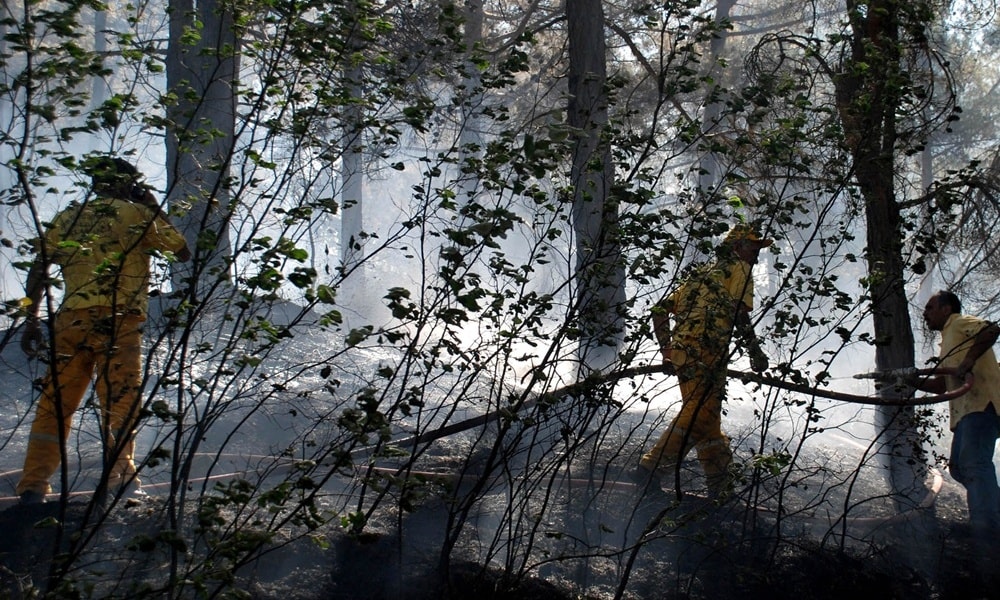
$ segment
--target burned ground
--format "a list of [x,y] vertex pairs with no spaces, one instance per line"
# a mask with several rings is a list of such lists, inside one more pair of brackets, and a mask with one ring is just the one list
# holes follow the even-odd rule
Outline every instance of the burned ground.
[[[437,440],[394,462],[391,455],[357,458],[352,469],[338,469],[314,491],[319,521],[282,523],[266,519],[285,514],[288,505],[263,502],[277,492],[332,472],[317,461],[302,477],[290,473],[284,451],[290,439],[301,447],[344,408],[325,395],[312,406],[297,403],[305,375],[286,382],[289,393],[267,404],[256,404],[255,389],[229,400],[195,454],[177,454],[193,468],[185,480],[171,478],[172,461],[144,465],[143,478],[151,496],[137,503],[120,502],[106,511],[90,504],[88,494],[101,467],[93,414],[83,414],[73,433],[68,489],[82,492],[67,501],[27,507],[0,503],[0,598],[30,598],[42,591],[60,598],[246,597],[261,600],[607,599],[684,598],[842,599],[853,594],[891,598],[990,598],[998,587],[992,550],[965,531],[964,490],[946,476],[932,506],[898,518],[885,507],[882,474],[857,447],[865,432],[852,430],[864,417],[851,412],[824,415],[834,426],[772,479],[752,479],[728,502],[716,507],[694,493],[680,500],[668,494],[641,499],[622,472],[664,424],[660,406],[627,411],[614,402],[601,403],[601,417],[579,425],[539,412],[525,415],[508,441],[487,426]],[[16,399],[3,417],[11,437],[4,448],[2,483],[12,495],[30,413],[32,367],[7,357],[9,394]],[[730,402],[727,429],[744,464],[764,457],[754,447],[785,447],[770,437],[761,445],[753,430],[757,407],[752,390]],[[252,491],[247,501],[233,491],[214,524],[199,523],[205,497],[219,495],[217,484],[246,478]],[[155,421],[143,427],[143,452],[161,442]],[[483,413],[467,395],[451,422]],[[581,444],[565,452],[566,430],[581,432]],[[704,488],[696,474],[682,483],[685,490]],[[314,357],[322,346],[307,347],[299,340],[299,351]],[[405,436],[416,430],[409,421],[392,433]],[[182,582],[184,589],[163,590],[167,581]],[[375,369],[382,357],[374,354],[365,365]],[[356,513],[370,509],[359,529]],[[324,392],[325,381],[307,382]],[[243,406],[267,407],[250,413]],[[452,397],[442,392],[441,407]]]
[[[461,546],[442,561],[441,544],[449,512],[445,504],[431,499],[411,512],[381,516],[360,534],[351,535],[336,521],[303,535],[273,537],[258,557],[236,568],[228,585],[221,574],[213,582],[229,595],[236,590],[255,600],[433,600],[447,598],[506,600],[610,598],[621,589],[623,598],[744,598],[842,600],[853,595],[886,598],[994,598],[1000,577],[989,542],[975,539],[964,525],[964,494],[950,479],[931,508],[905,518],[885,519],[874,534],[845,544],[804,535],[776,539],[768,517],[746,511],[737,500],[722,507],[695,502],[685,505],[687,525],[675,527],[682,514],[652,500],[641,511],[642,529],[659,519],[641,548],[634,552],[626,578],[620,570],[624,561],[598,556],[558,557],[518,578],[508,571],[463,558]],[[141,544],[164,530],[162,499],[155,497],[116,506],[101,516],[84,500],[31,506],[8,506],[0,515],[0,573],[7,598],[33,598],[66,557],[53,552],[62,521],[62,553],[70,549],[80,536],[96,535],[83,564],[90,575],[103,572],[110,584],[88,588],[92,597],[163,597],[155,582],[164,580],[166,555],[161,546]],[[52,597],[73,597],[81,590],[68,585],[60,590],[57,579],[49,590]],[[125,572],[146,576],[140,587],[117,576]],[[81,584],[81,571],[76,569],[64,583]]]

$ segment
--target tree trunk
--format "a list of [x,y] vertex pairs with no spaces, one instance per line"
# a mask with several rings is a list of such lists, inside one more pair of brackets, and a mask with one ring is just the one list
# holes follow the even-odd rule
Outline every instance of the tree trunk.
[[580,366],[583,374],[603,369],[616,361],[624,330],[624,270],[620,255],[617,206],[612,196],[614,170],[606,128],[608,121],[604,19],[601,0],[574,0],[566,6],[569,38],[569,88],[568,121],[576,136],[571,173],[573,196],[573,224],[575,233]]
[[363,93],[363,64],[356,59],[362,52],[364,44],[361,35],[361,8],[355,2],[349,6],[348,19],[352,28],[347,43],[350,51],[346,53],[342,76],[344,86],[352,100],[344,109],[341,143],[341,188],[340,203],[341,207],[340,258],[345,275],[350,274],[345,280],[341,292],[341,302],[351,310],[345,312],[345,325],[349,329],[357,325],[354,320],[366,320],[368,316],[365,310],[366,303],[363,296],[367,286],[364,268],[365,248],[364,218],[365,206],[364,199],[365,155]]
[[[187,212],[177,222],[195,256],[193,262],[175,265],[172,277],[174,289],[189,289],[196,300],[203,300],[220,284],[230,280],[231,250],[228,231],[231,214],[230,169],[235,138],[237,47],[232,15],[214,0],[194,4],[191,0],[170,0],[170,40],[167,57],[167,90],[177,98],[168,109],[169,126],[166,137],[167,179],[168,201]],[[200,35],[195,43],[185,45],[185,33],[196,29]]]
[[[463,77],[464,91],[459,92],[462,96],[460,130],[458,142],[462,165],[470,164],[482,156],[483,141],[481,128],[482,124],[481,114],[483,98],[480,73],[475,60],[478,46],[482,43],[484,22],[482,0],[467,0],[464,36],[466,58]],[[461,176],[460,183],[462,192],[460,202],[472,202],[478,193],[480,182],[471,169],[468,175]]]
[[[107,24],[107,12],[103,10],[96,10],[94,14],[94,51],[96,55],[103,58],[108,49],[106,34]],[[108,84],[102,77],[94,77],[92,85],[92,95],[90,102],[92,107],[98,108],[107,100],[109,89]]]
[[[883,370],[910,367],[914,364],[914,340],[904,284],[905,263],[902,256],[902,216],[894,185],[897,134],[896,109],[902,97],[898,10],[894,0],[878,0],[861,12],[847,0],[853,34],[851,52],[836,82],[837,106],[853,161],[855,177],[865,201],[867,224],[867,263],[869,278],[869,293],[874,325],[876,369]],[[910,508],[922,499],[926,467],[915,425],[914,408],[878,407],[876,427],[881,437],[883,459],[889,470],[894,499],[900,509]],[[883,386],[878,393],[885,397],[902,394],[891,386]]]
[[[341,172],[342,183],[341,202],[342,213],[341,228],[341,260],[345,270],[353,270],[364,258],[363,229],[363,205],[364,149],[362,124],[363,114],[359,102],[345,109],[342,143]],[[360,67],[353,67],[346,72],[345,76],[353,98],[360,98],[362,93]]]
[[[721,28],[721,24],[729,19],[735,0],[720,0],[717,5],[714,22],[719,28],[714,34],[710,44],[709,66],[712,84],[706,98],[702,126],[702,135],[709,136],[719,134],[718,127],[724,103],[718,95],[724,73],[720,60],[728,39],[728,31]],[[717,153],[709,151],[700,159],[699,180],[699,191],[702,195],[703,201],[709,201],[722,181]]]

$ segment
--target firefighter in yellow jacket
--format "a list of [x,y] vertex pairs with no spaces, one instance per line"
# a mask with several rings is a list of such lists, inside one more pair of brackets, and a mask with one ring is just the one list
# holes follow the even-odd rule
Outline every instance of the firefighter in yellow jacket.
[[635,474],[636,481],[644,488],[656,491],[660,486],[660,478],[673,471],[693,447],[705,474],[709,493],[714,496],[725,493],[731,485],[729,470],[732,459],[729,440],[721,428],[722,403],[724,399],[730,342],[734,335],[749,354],[753,370],[758,372],[767,369],[767,359],[760,348],[749,317],[753,304],[752,266],[757,262],[760,250],[773,242],[763,238],[751,227],[743,224],[733,227],[719,246],[717,259],[694,270],[675,291],[659,302],[652,310],[654,333],[659,344],[664,362],[672,364],[679,380],[682,403],[680,411],[650,450],[642,456]]
[[[73,417],[93,379],[99,400],[108,490],[140,489],[134,462],[134,432],[137,422],[141,381],[142,325],[146,318],[151,254],[159,253],[184,262],[191,257],[184,238],[163,216],[152,193],[142,185],[139,170],[123,159],[104,157],[90,165],[94,193],[83,202],[75,202],[57,214],[38,243],[37,254],[26,280],[27,316],[20,344],[27,354],[51,358],[30,432],[22,476],[16,488],[22,504],[42,502],[51,489],[49,480],[58,468]],[[47,348],[38,319],[49,284],[49,267],[53,264],[60,268],[64,295],[56,314],[50,320],[52,348]]]

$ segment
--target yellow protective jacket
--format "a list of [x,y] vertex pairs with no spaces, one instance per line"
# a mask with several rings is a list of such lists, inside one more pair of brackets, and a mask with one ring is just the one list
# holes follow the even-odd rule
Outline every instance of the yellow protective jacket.
[[50,261],[60,266],[64,283],[64,296],[60,309],[76,309],[96,307],[110,307],[120,312],[131,312],[145,316],[148,304],[148,290],[151,254],[155,252],[178,252],[185,247],[185,238],[164,218],[154,213],[150,208],[124,200],[99,198],[82,203],[74,203],[56,215],[44,236],[45,251]]
[[[707,364],[727,355],[739,303],[749,310],[753,308],[753,283],[751,277],[751,266],[742,260],[720,260],[700,267],[694,272],[670,295],[665,299],[666,309],[674,315],[674,325],[671,342],[676,357],[682,361],[695,356]],[[680,361],[675,360],[676,365],[681,367]]]

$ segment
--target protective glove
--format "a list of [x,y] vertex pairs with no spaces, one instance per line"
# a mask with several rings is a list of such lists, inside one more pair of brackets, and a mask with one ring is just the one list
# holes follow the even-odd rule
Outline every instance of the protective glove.
[[761,373],[765,371],[769,368],[769,362],[767,356],[758,348],[749,351],[751,370],[756,373]]
[[670,346],[661,346],[660,349],[664,371],[668,375],[676,375],[676,368],[672,361],[672,350]]
[[46,347],[46,338],[37,318],[29,318],[25,323],[22,330],[20,343],[22,350],[28,357],[33,358],[38,356]]

